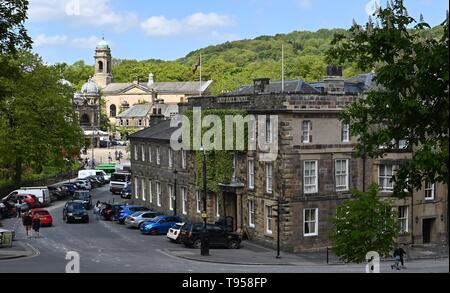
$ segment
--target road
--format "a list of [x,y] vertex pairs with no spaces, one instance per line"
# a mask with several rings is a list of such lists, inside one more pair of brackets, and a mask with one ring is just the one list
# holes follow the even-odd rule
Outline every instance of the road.
[[[244,273],[327,273],[344,272],[359,273],[364,272],[364,265],[355,265],[279,266],[231,265],[208,263],[186,260],[165,254],[162,249],[179,246],[169,242],[165,236],[150,236],[142,235],[139,231],[127,228],[114,222],[95,220],[91,212],[91,220],[89,224],[65,224],[62,220],[62,208],[65,202],[56,202],[49,209],[54,219],[54,227],[40,229],[42,233],[42,238],[27,238],[20,222],[16,219],[10,219],[3,221],[3,225],[7,227],[17,226],[16,232],[18,238],[29,243],[39,251],[38,255],[30,258],[0,261],[0,273],[6,272],[17,273],[28,272],[51,273],[64,273],[67,265],[66,254],[70,251],[74,251],[80,254],[80,272],[85,273]],[[398,272],[449,272],[448,258],[440,261],[430,260],[417,261],[408,263],[408,270],[403,270]],[[106,201],[121,201],[118,196],[112,197],[106,186],[92,191],[94,204],[97,200]],[[390,263],[382,263],[381,272],[392,272],[389,267]]]

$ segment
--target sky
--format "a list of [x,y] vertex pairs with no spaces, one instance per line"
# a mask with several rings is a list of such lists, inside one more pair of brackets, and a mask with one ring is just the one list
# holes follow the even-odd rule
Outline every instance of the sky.
[[[175,60],[194,50],[208,46],[241,39],[250,39],[263,35],[272,35],[306,30],[313,31],[323,28],[349,28],[354,18],[359,24],[364,24],[378,1],[384,7],[386,0],[30,0],[28,19],[25,24],[34,42],[33,50],[42,56],[47,63],[52,64],[65,62],[69,64],[82,59],[88,64],[93,64],[93,57],[96,44],[104,37],[109,42],[114,58],[143,60],[150,59]],[[447,0],[404,0],[410,15],[418,19],[421,12],[431,26],[439,24],[444,20],[449,5]]]

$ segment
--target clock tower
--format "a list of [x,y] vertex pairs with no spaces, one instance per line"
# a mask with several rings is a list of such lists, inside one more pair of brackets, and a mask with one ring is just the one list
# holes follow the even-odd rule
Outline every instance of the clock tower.
[[93,77],[93,81],[102,89],[112,82],[112,59],[111,50],[108,43],[103,38],[97,45],[94,58],[95,58],[95,73]]

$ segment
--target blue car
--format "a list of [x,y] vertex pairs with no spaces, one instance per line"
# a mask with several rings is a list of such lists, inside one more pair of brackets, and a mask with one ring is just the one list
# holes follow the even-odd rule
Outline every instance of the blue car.
[[124,224],[125,222],[126,217],[136,212],[143,211],[150,211],[150,209],[144,206],[136,205],[128,205],[123,207],[119,214],[118,220],[120,224]]
[[143,223],[140,227],[140,229],[141,233],[146,234],[156,235],[161,234],[167,234],[168,230],[176,224],[182,222],[181,218],[180,218],[176,216],[159,216],[149,221]]

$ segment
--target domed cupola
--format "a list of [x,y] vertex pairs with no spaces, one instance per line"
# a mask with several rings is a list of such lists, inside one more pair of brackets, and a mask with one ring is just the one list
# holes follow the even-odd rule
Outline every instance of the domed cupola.
[[90,77],[88,81],[88,82],[83,85],[81,91],[82,94],[95,95],[99,94],[99,92],[100,92],[98,87]]

